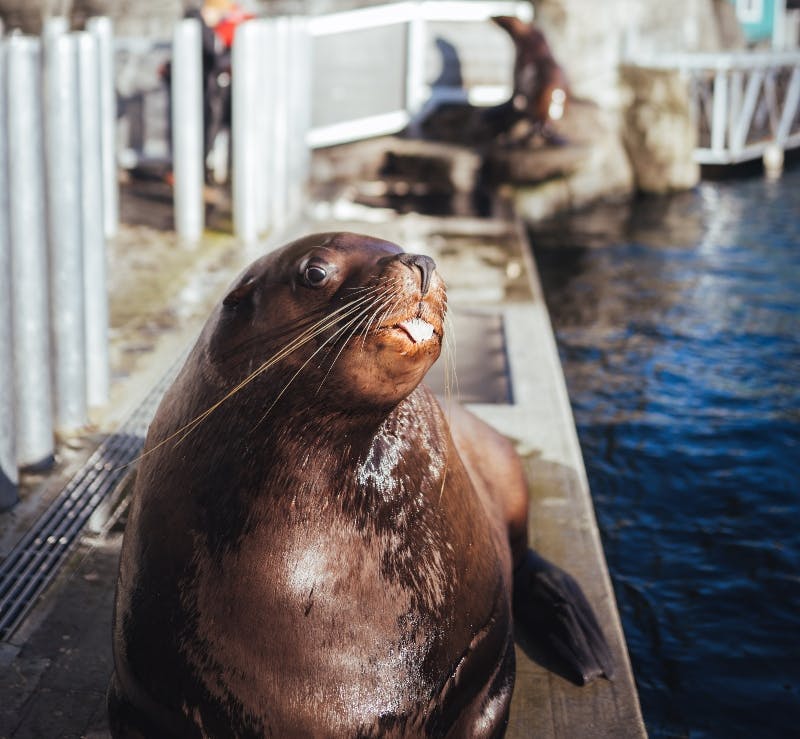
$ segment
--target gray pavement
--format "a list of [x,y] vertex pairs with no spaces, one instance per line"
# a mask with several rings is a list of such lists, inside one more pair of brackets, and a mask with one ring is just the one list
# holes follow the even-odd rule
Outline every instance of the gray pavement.
[[24,625],[0,651],[0,736],[24,738],[45,737],[108,737],[105,706],[105,692],[112,666],[110,643],[112,605],[121,534],[116,532],[96,541],[85,537],[65,568]]

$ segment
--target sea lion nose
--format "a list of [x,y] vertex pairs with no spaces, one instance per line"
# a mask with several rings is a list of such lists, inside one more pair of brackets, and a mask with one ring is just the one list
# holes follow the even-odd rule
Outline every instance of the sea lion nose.
[[403,253],[396,257],[401,263],[412,269],[416,267],[421,272],[421,282],[420,289],[423,296],[427,293],[430,283],[431,276],[436,267],[434,260],[428,256],[415,254]]

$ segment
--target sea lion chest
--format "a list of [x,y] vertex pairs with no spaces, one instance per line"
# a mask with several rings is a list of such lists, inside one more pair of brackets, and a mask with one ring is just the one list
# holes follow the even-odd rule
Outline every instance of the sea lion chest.
[[[487,674],[506,654],[510,623],[504,576],[480,505],[454,449],[437,406],[427,391],[419,390],[384,423],[366,448],[357,453],[346,436],[337,440],[337,449],[301,457],[290,467],[271,460],[273,471],[241,520],[240,534],[219,548],[213,529],[196,534],[193,572],[182,583],[184,609],[195,625],[182,647],[187,659],[218,702],[236,696],[244,713],[278,730],[343,734],[373,726],[376,717],[382,717],[384,729],[395,728],[402,734],[421,733],[435,711],[444,723],[461,711],[471,692],[462,688],[454,705],[448,698],[460,669],[475,661]],[[294,701],[318,707],[312,716],[295,710]]]

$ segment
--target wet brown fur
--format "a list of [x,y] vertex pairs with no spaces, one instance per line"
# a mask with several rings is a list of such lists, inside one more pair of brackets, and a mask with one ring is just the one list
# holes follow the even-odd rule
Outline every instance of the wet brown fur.
[[496,24],[507,32],[515,45],[514,84],[511,100],[504,106],[499,106],[497,111],[505,111],[505,131],[518,121],[524,119],[531,125],[531,133],[545,133],[550,120],[549,112],[553,93],[557,90],[563,91],[565,95],[569,95],[569,87],[565,72],[555,59],[543,32],[533,24],[526,23],[513,16],[497,16],[492,19]]

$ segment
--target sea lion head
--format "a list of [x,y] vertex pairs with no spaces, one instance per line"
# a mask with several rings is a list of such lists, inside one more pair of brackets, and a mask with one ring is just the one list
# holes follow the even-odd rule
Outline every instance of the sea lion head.
[[206,325],[208,357],[216,372],[232,387],[257,372],[252,381],[276,396],[302,393],[303,401],[313,406],[315,398],[324,398],[325,406],[351,411],[364,407],[393,407],[415,388],[441,352],[446,298],[444,284],[431,257],[406,253],[392,242],[352,233],[324,233],[304,237],[262,257],[249,266],[235,282]]

